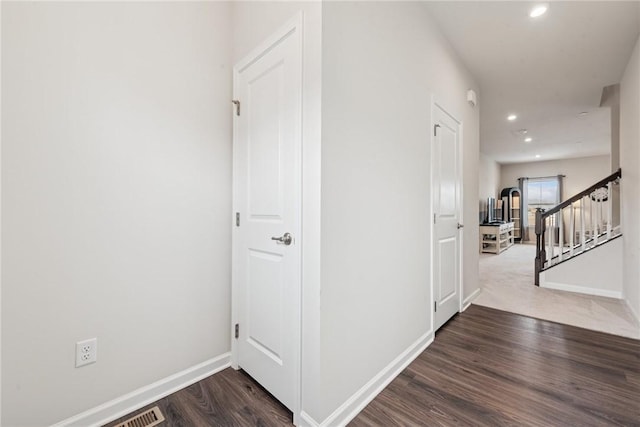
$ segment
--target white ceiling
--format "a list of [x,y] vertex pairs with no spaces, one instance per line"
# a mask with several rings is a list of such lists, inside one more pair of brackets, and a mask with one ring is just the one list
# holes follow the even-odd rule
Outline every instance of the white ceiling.
[[[538,19],[529,18],[528,12],[537,3],[528,1],[476,1],[472,2],[428,2],[427,6],[448,39],[479,83],[481,90],[477,100],[480,110],[480,151],[502,164],[608,154],[610,150],[610,109],[598,107],[604,86],[619,83],[640,31],[640,1],[610,1],[598,2],[586,1],[550,2],[548,12]],[[519,129],[526,129],[533,142],[525,143]],[[511,123],[505,119],[509,113],[517,113],[518,119]],[[582,111],[590,112],[585,117],[577,116]]]

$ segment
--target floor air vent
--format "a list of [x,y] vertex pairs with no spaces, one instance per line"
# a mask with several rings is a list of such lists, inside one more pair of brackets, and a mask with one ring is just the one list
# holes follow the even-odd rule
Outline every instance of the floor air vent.
[[152,408],[129,419],[121,423],[116,425],[115,427],[148,427],[155,426],[159,424],[165,420],[158,406]]

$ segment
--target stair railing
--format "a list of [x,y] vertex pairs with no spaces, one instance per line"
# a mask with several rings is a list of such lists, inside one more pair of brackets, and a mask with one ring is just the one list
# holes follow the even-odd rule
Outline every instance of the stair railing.
[[[535,225],[536,242],[535,275],[535,285],[539,287],[539,277],[541,272],[608,241],[620,234],[620,224],[614,218],[613,206],[615,202],[619,207],[619,201],[614,199],[614,185],[618,184],[622,175],[620,168],[616,172],[549,210],[537,209]],[[565,234],[565,222],[569,222],[567,229]]]

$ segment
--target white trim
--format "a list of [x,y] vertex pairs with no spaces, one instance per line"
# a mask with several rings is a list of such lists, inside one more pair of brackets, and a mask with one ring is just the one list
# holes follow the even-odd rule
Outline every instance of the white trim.
[[621,299],[622,299],[622,292],[620,291],[607,290],[603,289],[580,286],[546,281],[544,272],[540,272],[540,287],[542,288],[558,290],[590,295]]
[[430,322],[429,327],[432,331],[435,327],[435,316],[434,303],[435,299],[434,290],[434,243],[435,225],[432,219],[435,215],[434,208],[433,183],[434,182],[433,171],[434,143],[432,133],[434,126],[434,113],[435,97],[432,93],[430,96],[429,126],[428,130],[429,156],[429,211],[428,220],[430,224],[429,249],[430,256],[429,263],[430,270],[429,275],[430,298],[429,302],[428,311],[430,314]]
[[462,304],[463,306],[461,312],[465,311],[478,296],[481,292],[481,288],[477,288],[472,294],[465,299],[464,300]]
[[352,420],[412,362],[433,342],[434,336],[433,332],[430,331],[423,335],[398,356],[362,387],[357,391],[321,423],[319,423],[308,414],[304,412],[301,413],[302,426],[319,427],[341,427],[346,425]]
[[636,324],[640,326],[640,314],[634,310],[634,309],[629,302],[628,299],[624,298],[623,300],[631,313],[636,323]]
[[[296,330],[292,337],[294,341],[295,353],[293,364],[294,374],[294,394],[292,411],[296,422],[302,406],[302,397],[301,370],[303,301],[302,297],[304,285],[302,267],[305,259],[302,247],[304,243],[302,214],[305,209],[304,203],[303,180],[305,168],[303,153],[305,141],[305,93],[304,43],[303,12],[299,11],[272,34],[261,42],[233,67],[233,97],[237,100],[239,76],[241,72],[266,54],[289,35],[296,32],[299,36],[297,40],[297,47],[300,75],[300,86],[298,120],[299,125],[296,129],[296,133],[299,137],[300,143],[295,154],[297,161],[296,168],[297,180],[295,184],[298,194],[297,219],[297,226],[293,233],[300,246],[299,252],[299,263],[297,272],[299,281],[298,304],[296,308]],[[232,272],[231,325],[232,331],[230,364],[235,369],[239,369],[238,356],[238,346],[234,330],[235,324],[239,323],[238,314],[238,302],[237,263],[235,259],[237,243],[237,234],[232,232]],[[235,212],[240,212],[237,205],[238,197],[238,173],[236,148],[238,144],[237,139],[237,123],[235,114],[233,118],[232,153],[232,231],[236,230],[235,223]]]
[[294,424],[299,425],[304,422],[300,419],[306,416],[305,407],[310,407],[316,404],[315,396],[320,393],[321,377],[321,260],[321,199],[322,151],[321,139],[322,127],[322,47],[322,30],[321,9],[303,15],[302,44],[303,71],[302,76],[302,182],[301,196],[302,206],[301,286],[301,315],[300,368],[299,385],[300,391],[298,412],[293,414]]
[[[2,362],[1,358],[2,352],[2,321],[1,323],[2,315],[2,309],[1,311],[2,303],[2,278],[2,258],[1,243],[0,245],[0,426],[2,423],[2,395],[1,391],[2,377]],[[2,230],[1,226],[2,222],[1,217],[2,208],[1,203],[2,198],[1,195],[1,189],[2,187],[0,178],[0,236],[2,236]],[[2,142],[1,133],[2,124],[0,119],[0,164],[1,164]],[[1,35],[2,21],[2,14],[1,12],[2,8],[0,5],[0,33]],[[0,71],[2,68],[2,63],[1,46],[0,49]],[[0,101],[2,98],[2,92],[1,77],[0,80]],[[0,102],[0,118],[2,117],[2,102]]]
[[[459,193],[458,197],[459,207],[459,223],[464,225],[464,167],[464,126],[463,121],[453,117],[458,122],[459,128],[458,127],[459,132],[458,136],[459,140],[458,146],[459,166],[460,167],[458,175],[459,183]],[[459,305],[459,313],[461,313],[465,310],[463,298],[464,294],[464,253],[465,241],[464,237],[466,229],[462,228],[458,230],[459,232],[459,292],[460,296]]]
[[85,427],[100,426],[126,415],[164,397],[212,375],[230,366],[230,353],[223,354],[141,388],[54,424],[53,427],[81,426]]
[[307,413],[303,410],[300,414],[299,424],[296,424],[303,427],[320,427],[320,424]]

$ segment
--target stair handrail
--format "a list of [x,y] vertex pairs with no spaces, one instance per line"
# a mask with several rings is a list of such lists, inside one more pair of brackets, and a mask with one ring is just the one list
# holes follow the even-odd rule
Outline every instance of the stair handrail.
[[545,210],[538,208],[536,212],[535,230],[536,238],[536,254],[534,272],[534,277],[535,285],[539,287],[539,279],[540,273],[543,269],[546,258],[545,240],[546,222],[544,220],[554,214],[560,213],[562,209],[593,193],[597,189],[607,186],[610,182],[619,180],[622,176],[621,167],[617,171],[570,198],[552,208]]
[[609,182],[614,181],[622,177],[621,167],[617,171],[593,185],[579,193],[575,195],[569,199],[559,204],[554,207],[547,210],[541,215],[543,219],[553,214],[558,213],[562,209],[579,200],[585,196],[590,194],[597,189],[606,186]]

